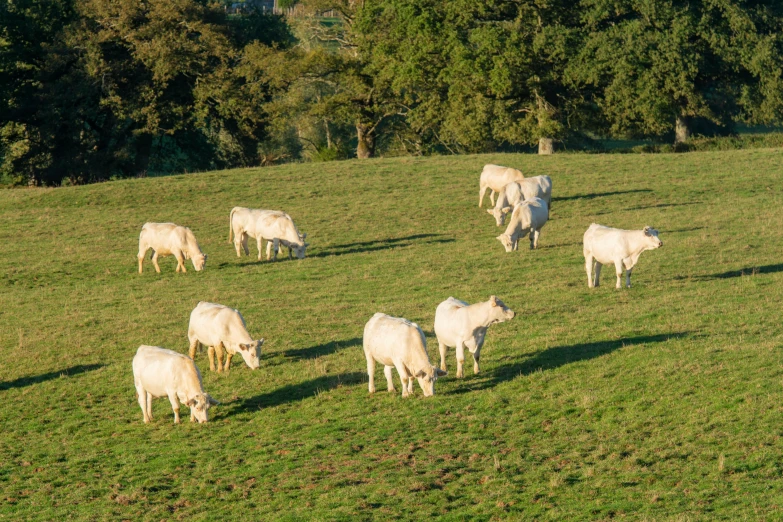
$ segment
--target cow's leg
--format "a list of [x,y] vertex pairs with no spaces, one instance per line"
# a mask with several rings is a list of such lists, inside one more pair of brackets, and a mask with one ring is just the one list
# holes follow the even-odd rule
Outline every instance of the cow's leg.
[[495,205],[495,197],[498,193],[497,194],[494,190],[490,189],[490,196],[489,194],[490,199],[490,203],[491,203],[490,207],[494,207]]
[[461,378],[465,375],[463,374],[464,352],[464,345],[461,339],[458,339],[456,345],[457,370],[456,375],[457,378]]
[[221,342],[215,346],[215,349],[218,361],[217,368],[218,373],[224,371],[224,350]]
[[480,372],[479,363],[481,347],[482,346],[478,346],[475,352],[473,352],[474,366],[474,375],[479,373]]
[[384,375],[386,379],[387,383],[387,392],[395,392],[396,390],[393,380],[393,372],[394,366],[384,366]]
[[138,266],[140,275],[141,274],[143,269],[143,260],[145,256],[147,251],[147,247],[140,247],[139,252],[137,256],[138,260]]
[[185,258],[182,252],[180,251],[175,251],[174,254],[177,260],[178,266],[177,265],[178,270],[176,271],[180,271],[184,273],[186,273],[187,272],[185,264]]
[[208,346],[208,357],[211,371],[216,371],[215,364],[215,347],[213,346]]
[[234,354],[229,352],[226,349],[226,361],[224,366],[224,370],[227,372],[229,371],[232,358]]
[[178,424],[180,421],[180,404],[178,399],[176,393],[170,393],[168,396],[173,410],[174,412],[175,418],[174,422]]
[[440,358],[440,369],[446,371],[446,358],[447,346],[439,340],[438,339]]
[[536,250],[537,249],[539,245],[540,229],[535,229],[535,241],[533,242],[533,246]]
[[241,239],[241,244],[242,248],[244,251],[246,256],[249,256],[249,250],[248,243],[249,237],[247,233],[243,231],[241,235],[242,241]]
[[288,248],[289,260],[290,260],[294,259],[292,257],[292,247],[289,246]]
[[195,360],[196,353],[198,348],[199,342],[197,337],[192,337],[189,341],[189,355],[192,360]]
[[529,233],[530,249],[533,250],[536,248],[537,244],[537,239],[536,230],[533,228],[531,228]]
[[407,382],[409,378],[408,372],[405,366],[402,362],[398,361],[394,361],[394,365],[400,377],[402,388],[402,397],[404,398],[409,396]]
[[633,269],[630,268],[626,269],[626,284],[627,288],[631,288],[631,274],[632,270]]
[[600,277],[601,271],[603,264],[597,261],[595,261],[595,267],[594,271],[595,275],[595,281],[594,286],[599,288],[600,284]]
[[269,261],[271,257],[271,251],[272,241],[268,240],[267,239],[266,248],[266,257],[267,261]]
[[278,238],[274,238],[273,241],[273,251],[274,249],[273,257],[273,261],[276,261],[280,243]]
[[258,257],[258,261],[262,261],[263,243],[263,239],[260,235],[257,239]]
[[616,284],[616,289],[622,288],[622,284],[621,284],[624,267],[622,259],[620,259],[615,261],[616,275],[617,279]]
[[593,266],[594,260],[593,256],[590,254],[585,254],[585,267],[587,275],[588,283],[588,288],[593,288],[594,286],[593,273],[592,275],[593,270]]
[[136,386],[138,401],[142,411],[144,423],[149,423],[151,419],[148,412],[147,405],[147,394],[143,387],[138,384]]
[[153,254],[151,258],[153,264],[157,273],[161,272],[158,262],[158,255],[157,251],[153,251]]
[[148,416],[149,420],[153,420],[152,409],[152,401],[153,397],[151,393],[147,392],[146,391],[147,414],[147,418]]
[[479,207],[482,207],[483,202],[483,198],[485,194],[488,187],[484,185],[481,185],[480,188],[480,192]]
[[367,371],[369,383],[368,384],[368,389],[369,393],[375,393],[376,389],[374,380],[375,364],[374,358],[365,350],[365,354],[367,366]]
[[412,395],[413,393],[413,386],[414,378],[411,374],[408,379],[408,391],[409,395]]

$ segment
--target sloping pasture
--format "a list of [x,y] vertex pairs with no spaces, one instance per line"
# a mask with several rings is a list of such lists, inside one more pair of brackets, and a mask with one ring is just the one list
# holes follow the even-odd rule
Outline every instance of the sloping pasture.
[[[783,507],[783,153],[779,149],[671,155],[496,155],[334,162],[113,182],[86,187],[0,191],[0,520],[422,520],[578,519],[714,520],[777,520]],[[439,360],[432,325],[436,305],[450,295],[473,303],[494,294],[518,313],[513,321],[491,327],[482,356],[482,373],[456,380],[454,352],[448,353],[449,376],[437,382],[435,397],[405,399],[382,391],[369,396],[361,340],[363,325],[378,310],[418,322],[427,334],[431,361]],[[199,300],[219,302],[242,310],[252,336],[267,338],[261,368],[253,372],[236,359],[229,375],[209,373],[205,351],[196,356],[206,390],[223,404],[212,409],[208,425],[175,424],[166,398],[154,401],[155,422],[144,425],[132,381],[131,360],[139,344],[155,344],[186,353],[188,315]],[[504,253],[492,217],[478,207],[478,173],[489,162],[516,166],[529,175],[548,174],[554,181],[552,218],[541,234],[541,250]],[[251,240],[251,257],[237,258],[228,240],[228,213],[234,205],[286,210],[312,243],[304,261],[257,262]],[[624,228],[656,227],[665,247],[642,255],[630,290],[615,291],[613,267],[603,269],[603,286],[588,292],[581,243],[583,231],[593,222]],[[162,259],[160,276],[147,260],[143,275],[137,273],[136,255],[139,230],[145,221],[171,221],[191,227],[209,258],[204,273],[175,274],[173,257]],[[378,390],[385,389],[381,368],[377,368]]]

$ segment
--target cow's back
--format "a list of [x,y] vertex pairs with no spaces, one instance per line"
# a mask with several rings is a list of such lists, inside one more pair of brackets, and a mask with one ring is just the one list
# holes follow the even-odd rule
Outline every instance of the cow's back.
[[380,313],[376,313],[365,326],[363,340],[364,349],[382,364],[391,365],[396,357],[405,358],[404,350],[416,350],[423,349],[426,355],[426,341],[420,328],[417,324],[402,318],[393,317]]
[[460,330],[464,315],[459,312],[469,305],[465,302],[452,297],[450,297],[436,307],[434,326],[435,335],[440,339],[451,339],[455,331]]
[[177,352],[156,346],[142,345],[137,351],[132,364],[135,381],[140,384],[147,391],[156,396],[166,395],[168,390],[179,390],[193,386],[201,387],[201,377],[191,358]]
[[232,341],[236,338],[241,342],[247,342],[249,337],[244,320],[238,310],[222,305],[201,301],[191,313],[189,329],[190,334],[197,336],[202,344],[213,346],[225,341]]

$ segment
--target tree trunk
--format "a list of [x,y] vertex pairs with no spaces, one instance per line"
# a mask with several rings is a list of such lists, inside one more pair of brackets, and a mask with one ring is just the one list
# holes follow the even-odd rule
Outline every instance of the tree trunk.
[[356,126],[358,143],[357,148],[357,158],[362,159],[372,158],[374,154],[374,135],[368,125],[357,123]]
[[686,143],[689,139],[691,134],[688,120],[683,116],[678,116],[676,120],[675,131],[675,144]]
[[329,126],[328,121],[325,117],[323,121],[325,129],[327,142],[327,148],[330,149],[332,148],[332,143],[330,130]]
[[539,138],[538,153],[540,155],[550,155],[554,153],[554,140],[551,138]]

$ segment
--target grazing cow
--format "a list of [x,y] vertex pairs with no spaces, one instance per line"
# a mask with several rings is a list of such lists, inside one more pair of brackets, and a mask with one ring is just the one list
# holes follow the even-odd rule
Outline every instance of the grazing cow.
[[[625,230],[607,227],[593,223],[584,234],[583,243],[583,251],[588,281],[588,288],[598,287],[602,265],[613,263],[616,269],[616,289],[620,289],[623,271],[625,268],[627,288],[631,287],[631,273],[643,251],[656,249],[664,245],[658,237],[658,231],[647,226],[642,230]],[[595,265],[595,277],[593,281],[593,265]]]
[[446,370],[446,355],[447,347],[456,347],[457,369],[456,377],[463,378],[464,348],[467,347],[474,359],[474,374],[478,374],[480,354],[488,327],[493,324],[507,321],[513,319],[515,314],[511,309],[507,308],[503,302],[493,295],[487,302],[482,302],[471,305],[451,297],[439,304],[436,310],[435,316],[434,329],[439,345],[441,369]]
[[497,201],[493,209],[488,209],[487,212],[495,217],[497,226],[502,226],[505,221],[505,215],[511,211],[517,205],[526,200],[538,197],[547,203],[548,209],[551,210],[551,194],[552,184],[550,176],[535,176],[507,184],[499,193]]
[[490,201],[492,206],[495,206],[494,198],[495,194],[500,192],[505,185],[514,181],[524,179],[524,175],[519,170],[511,168],[490,164],[486,164],[483,169],[480,178],[480,193],[479,208],[483,203],[483,198],[487,189],[490,189]]
[[134,381],[145,424],[152,420],[152,398],[167,396],[173,409],[176,423],[180,423],[180,402],[190,408],[190,420],[205,424],[208,420],[208,410],[210,406],[220,404],[204,392],[200,374],[192,359],[182,354],[161,347],[142,345],[137,351],[132,363]]
[[537,248],[541,229],[546,224],[548,217],[548,210],[546,202],[539,198],[531,198],[514,207],[510,220],[505,232],[496,238],[502,243],[505,248],[506,252],[517,251],[519,239],[524,238],[529,232],[530,238],[530,248],[533,249]]
[[[231,360],[234,354],[239,353],[250,369],[257,369],[260,365],[261,348],[265,339],[253,340],[247,331],[244,320],[239,311],[222,305],[201,301],[191,313],[188,331],[189,347],[189,356],[194,360],[199,344],[206,345],[208,349],[208,355],[211,371],[215,371],[214,357],[217,351],[218,366],[217,372],[229,371]],[[228,353],[223,366],[224,349]]]
[[267,239],[267,261],[271,256],[270,250],[274,244],[274,260],[276,260],[278,251],[281,245],[289,249],[289,259],[292,259],[292,250],[296,252],[297,258],[305,259],[306,247],[310,245],[305,242],[307,234],[300,234],[291,217],[283,211],[264,210],[235,207],[230,214],[229,242],[233,240],[238,257],[241,257],[241,249],[244,249],[246,255],[250,255],[247,243],[249,236],[257,240],[258,260],[261,261],[262,249],[262,241]]
[[201,250],[192,232],[189,228],[169,223],[144,223],[139,239],[139,251],[138,255],[139,273],[142,273],[143,260],[148,249],[152,249],[151,259],[155,268],[156,272],[160,273],[160,268],[157,261],[159,257],[171,255],[175,256],[177,260],[176,272],[186,272],[185,259],[191,259],[196,271],[202,271],[208,258]]
[[392,368],[396,367],[402,383],[402,398],[413,394],[413,377],[417,379],[425,397],[433,396],[435,392],[435,381],[447,373],[431,365],[426,349],[426,339],[418,325],[402,318],[393,317],[377,312],[367,323],[364,329],[363,346],[366,358],[370,393],[375,393],[374,373],[376,361],[384,365],[384,372],[387,382],[387,389],[391,392],[395,391],[393,381]]

